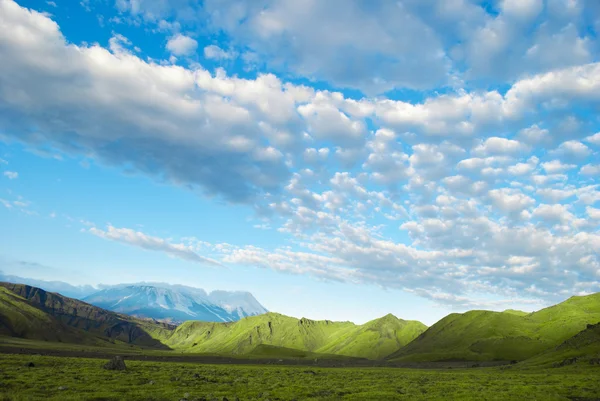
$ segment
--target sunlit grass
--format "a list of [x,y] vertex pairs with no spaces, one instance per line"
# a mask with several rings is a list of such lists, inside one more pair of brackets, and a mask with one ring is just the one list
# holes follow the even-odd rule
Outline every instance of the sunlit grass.
[[[128,371],[108,371],[101,368],[105,361],[97,359],[49,357],[45,356],[0,355],[0,399],[17,401],[33,399],[56,400],[195,400],[235,400],[237,396],[241,400],[380,400],[565,400],[581,398],[595,399],[600,396],[600,368],[583,365],[557,369],[531,370],[489,368],[485,369],[419,370],[380,368],[322,368],[240,365],[202,365],[180,363],[127,361]],[[26,362],[33,362],[35,367],[25,367]]]

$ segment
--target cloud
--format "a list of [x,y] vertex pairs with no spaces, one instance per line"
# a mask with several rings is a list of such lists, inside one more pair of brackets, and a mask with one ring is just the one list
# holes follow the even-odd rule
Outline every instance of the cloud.
[[482,144],[479,145],[471,152],[476,155],[504,155],[517,154],[524,151],[528,149],[528,147],[518,141],[505,138],[496,137],[492,137],[485,140]]
[[590,143],[594,145],[600,145],[600,132],[599,132],[595,134],[587,137],[586,136],[585,141]]
[[422,2],[410,0],[372,4],[357,0],[337,0],[297,4],[287,1],[265,0],[226,1],[214,0],[199,2],[192,0],[168,1],[132,0],[117,0],[118,9],[155,24],[166,19],[178,20],[227,38],[238,47],[263,60],[270,70],[328,81],[335,86],[358,89],[368,94],[382,93],[393,88],[427,89],[444,86],[460,87],[466,82],[490,82],[514,81],[523,77],[594,61],[598,45],[594,32],[597,24],[590,16],[598,14],[599,8],[593,1],[552,1],[545,5],[542,0],[508,0],[489,5],[474,1],[430,2],[425,8]]
[[565,164],[563,163],[559,160],[551,160],[553,161],[543,163],[541,164],[542,168],[547,172],[545,173],[551,174],[562,173],[573,169],[577,167],[577,165],[573,164]]
[[600,220],[600,209],[594,208],[588,206],[587,208],[586,206],[586,211],[588,215],[591,219],[598,220]]
[[[4,60],[0,82],[0,127],[4,140],[20,142],[33,150],[87,157],[96,164],[115,166],[232,203],[243,203],[257,212],[261,224],[296,246],[295,251],[276,245],[269,249],[247,245],[211,244],[216,260],[335,280],[369,284],[410,291],[433,300],[457,306],[478,303],[476,293],[509,299],[518,295],[549,301],[578,290],[597,290],[597,272],[584,262],[600,252],[598,234],[590,222],[600,196],[600,189],[593,179],[598,170],[593,158],[596,144],[594,120],[579,119],[582,112],[600,106],[600,65],[584,56],[594,41],[563,27],[581,16],[587,6],[577,2],[575,11],[553,11],[554,1],[538,12],[534,3],[503,3],[494,15],[472,2],[436,2],[436,14],[419,11],[420,2],[404,1],[370,5],[365,2],[311,2],[219,2],[221,6],[238,13],[215,15],[212,0],[203,2],[202,17],[225,36],[228,52],[271,57],[264,63],[270,72],[259,70],[248,79],[219,68],[209,71],[203,65],[141,59],[122,36],[115,35],[108,46],[68,43],[55,22],[41,14],[25,10],[12,1],[0,0],[0,59]],[[121,0],[117,5],[122,12],[172,34],[184,27],[194,33],[192,20],[199,17],[193,1],[164,2]],[[203,261],[199,248],[183,240],[171,241],[125,228],[92,229],[91,234],[192,261]],[[424,92],[393,92],[389,98],[345,94],[318,88],[348,85],[373,94],[408,85],[416,90],[452,80],[456,87]],[[550,38],[578,45],[553,59],[547,45]],[[552,12],[557,14],[544,27],[535,24]],[[521,39],[524,28],[534,33],[532,38]],[[464,80],[473,91],[461,90],[459,80]],[[209,56],[224,56],[212,47]],[[500,85],[493,84],[500,77],[508,80]],[[428,68],[412,68],[413,62]]]
[[191,248],[183,244],[172,243],[162,238],[147,235],[141,232],[126,228],[116,228],[109,225],[106,231],[93,227],[89,228],[88,232],[96,236],[109,240],[123,243],[147,250],[163,252],[170,256],[191,262],[214,266],[223,266],[219,262],[199,255]]
[[215,60],[231,60],[236,58],[237,54],[233,51],[227,51],[222,49],[218,46],[214,45],[209,45],[204,48],[204,57],[208,59]]
[[12,180],[17,179],[19,175],[18,172],[10,171],[6,171],[2,174],[10,180]]
[[[264,191],[275,191],[289,175],[283,159],[263,157],[274,153],[269,146],[261,147],[256,140],[269,124],[273,129],[273,144],[280,142],[285,128],[276,119],[280,110],[286,111],[293,93],[286,94],[278,80],[259,78],[255,81],[230,80],[221,75],[217,78],[202,70],[189,70],[175,66],[164,66],[143,61],[133,54],[115,49],[111,52],[99,46],[81,47],[67,44],[55,23],[39,13],[26,11],[11,1],[1,1],[0,18],[4,27],[0,32],[0,57],[11,62],[3,64],[3,73],[0,79],[0,95],[4,106],[0,112],[0,126],[6,132],[21,132],[15,139],[32,144],[43,142],[68,153],[83,153],[110,165],[127,166],[165,181],[187,186],[237,202],[248,201]],[[241,102],[228,102],[218,92],[225,89],[234,91]],[[270,103],[255,97],[257,89],[273,95]],[[255,152],[249,153],[239,149],[239,143],[246,141]],[[213,90],[197,91],[199,85],[213,85]],[[10,34],[14,30],[27,32],[27,38]],[[61,115],[62,119],[48,119],[46,114]],[[60,92],[54,88],[58,79],[62,82]],[[28,131],[32,123],[38,127],[38,132]],[[13,93],[23,93],[22,97],[14,97]],[[25,57],[25,54],[36,54],[34,58]],[[36,56],[47,61],[40,63]]]
[[587,164],[583,166],[582,166],[579,173],[583,175],[589,176],[593,176],[600,175],[600,165]]
[[591,149],[584,144],[576,140],[564,141],[566,142],[561,143],[559,147],[551,152],[551,154],[561,156],[565,158],[574,159],[578,159],[585,158],[591,154]]
[[176,56],[187,56],[192,54],[196,51],[198,44],[196,40],[190,37],[178,33],[169,39],[166,45],[166,49]]
[[489,191],[488,194],[495,207],[508,214],[519,213],[535,204],[535,200],[515,189],[504,188],[500,189],[494,189]]

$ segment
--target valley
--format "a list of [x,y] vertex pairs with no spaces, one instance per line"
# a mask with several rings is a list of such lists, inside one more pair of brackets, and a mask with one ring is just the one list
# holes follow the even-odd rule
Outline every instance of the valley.
[[[0,398],[7,400],[36,399],[43,394],[45,399],[68,400],[119,400],[125,398],[135,400],[247,400],[420,399],[427,400],[446,399],[447,391],[460,399],[522,399],[591,400],[600,392],[596,378],[600,364],[600,294],[572,297],[561,303],[534,313],[478,311],[451,314],[429,327],[418,321],[407,321],[390,314],[360,325],[349,322],[317,321],[304,318],[299,319],[271,312],[227,322],[208,322],[189,320],[177,325],[154,319],[129,316],[27,285],[0,282]],[[117,355],[123,358],[128,368],[123,372],[112,372],[100,369],[104,362]],[[112,384],[99,390],[93,384],[100,380]],[[13,398],[14,393],[26,398]]]

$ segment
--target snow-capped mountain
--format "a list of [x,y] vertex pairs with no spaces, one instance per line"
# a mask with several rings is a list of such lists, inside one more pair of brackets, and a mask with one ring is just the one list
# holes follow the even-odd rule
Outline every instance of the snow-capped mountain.
[[147,283],[115,286],[101,290],[84,298],[84,301],[105,309],[135,316],[180,322],[188,320],[196,320],[216,322],[236,321],[244,317],[262,314],[268,312],[250,293],[239,291],[215,291],[208,293],[202,289],[178,285]]

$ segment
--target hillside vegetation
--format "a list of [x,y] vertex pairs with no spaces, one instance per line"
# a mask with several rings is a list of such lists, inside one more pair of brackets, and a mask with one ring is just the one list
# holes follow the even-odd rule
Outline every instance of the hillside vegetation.
[[587,325],[600,322],[600,293],[587,296],[573,297],[557,305],[525,315],[517,314],[512,311],[499,312],[485,311],[471,311],[461,314],[451,314],[436,323],[405,347],[390,355],[387,359],[397,361],[483,360],[523,360],[556,346],[585,329]]
[[540,354],[524,362],[523,366],[564,366],[572,364],[585,364],[600,365],[600,323],[594,325],[590,324],[585,329],[574,336],[566,340],[559,345]]
[[271,312],[226,323],[191,321],[175,326],[107,311],[78,300],[25,285],[0,283],[0,335],[33,340],[110,347],[129,347],[170,350],[187,354],[229,355],[252,358],[300,358],[304,359],[335,358],[356,358],[383,359],[394,362],[481,361],[527,361],[531,365],[560,363],[569,358],[591,359],[600,357],[600,329],[596,323],[600,322],[600,293],[581,297],[573,297],[557,305],[532,313],[510,310],[499,312],[478,310],[450,314],[429,328],[420,322],[402,320],[390,314],[360,325],[349,322],[316,321],[304,318],[298,319]]
[[31,339],[86,344],[102,343],[108,340],[112,343],[116,342],[164,349],[168,348],[158,340],[169,336],[174,327],[161,323],[132,318],[125,315],[121,315],[93,306],[81,301],[45,291],[41,289],[25,285],[8,283],[0,283],[0,332],[5,335]]
[[178,327],[166,343],[172,348],[189,352],[248,354],[259,345],[266,345],[319,353],[378,359],[396,350],[410,342],[427,328],[421,322],[400,320],[391,314],[359,326],[349,322],[318,321],[307,319],[297,319],[274,313],[268,313],[263,315],[246,318],[234,323],[212,323],[189,321]]

